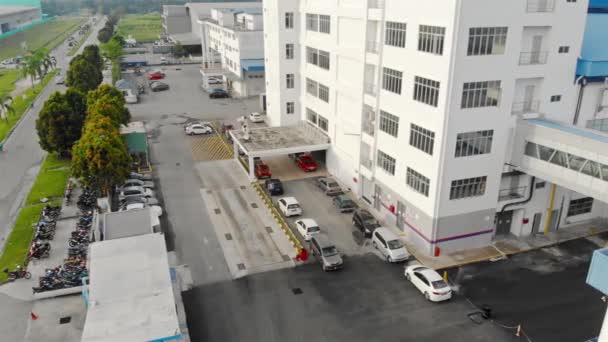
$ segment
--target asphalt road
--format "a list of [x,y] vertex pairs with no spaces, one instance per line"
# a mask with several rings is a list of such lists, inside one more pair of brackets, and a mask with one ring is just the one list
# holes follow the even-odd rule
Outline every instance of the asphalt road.
[[241,279],[200,286],[183,293],[190,335],[193,342],[234,341],[294,341],[465,341],[516,341],[513,335],[487,322],[478,325],[469,320],[467,316],[473,309],[467,301],[459,297],[445,303],[430,303],[403,277],[403,266],[387,264],[370,254],[363,256],[347,257],[344,270],[326,274],[315,264],[301,266],[296,268],[258,274]]
[[[508,326],[522,325],[524,330],[534,342],[554,341],[567,342],[585,341],[590,338],[598,335],[606,309],[606,304],[600,300],[602,294],[589,286],[585,282],[591,255],[594,250],[600,248],[597,244],[587,239],[578,239],[554,247],[517,255],[507,260],[493,263],[482,263],[464,267],[450,272],[452,276],[461,286],[461,292],[478,306],[486,304],[492,308],[497,321]],[[604,240],[608,239],[608,234],[603,235]]]
[[[43,104],[51,93],[65,88],[51,81],[37,99],[33,108],[24,114],[23,118],[5,144],[4,151],[0,152],[0,248],[2,248],[6,239],[10,232],[19,210],[31,187],[46,153],[40,148],[35,129],[35,121]],[[30,311],[32,307],[32,303],[11,298],[0,293],[0,332],[1,340],[12,341],[21,341],[25,334]],[[67,55],[69,48],[65,42],[50,53],[57,58],[57,67],[66,70],[69,62]],[[81,47],[81,51],[88,44],[97,43],[97,30],[103,26],[103,19],[96,26],[85,44]]]
[[164,66],[167,77],[162,81],[170,85],[170,90],[156,93],[149,92],[143,95],[139,104],[129,105],[133,121],[145,121],[150,137],[151,160],[154,173],[158,180],[157,192],[163,199],[166,214],[163,223],[169,250],[175,251],[180,263],[188,265],[195,285],[206,284],[231,279],[230,273],[200,192],[202,182],[196,170],[196,165],[192,158],[188,137],[184,134],[183,125],[194,120],[234,119],[256,109],[257,99],[240,100],[226,99],[210,100],[200,87],[201,79],[198,65]]

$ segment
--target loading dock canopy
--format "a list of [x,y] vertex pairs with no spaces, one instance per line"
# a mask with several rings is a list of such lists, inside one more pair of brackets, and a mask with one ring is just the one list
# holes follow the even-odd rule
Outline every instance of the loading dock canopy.
[[240,129],[235,129],[230,131],[233,141],[239,146],[242,151],[250,157],[261,157],[283,155],[295,153],[319,151],[328,149],[330,145],[330,138],[319,129],[305,122],[300,122],[299,124],[291,126],[270,127],[256,128],[250,129],[248,139],[244,139],[244,132]]

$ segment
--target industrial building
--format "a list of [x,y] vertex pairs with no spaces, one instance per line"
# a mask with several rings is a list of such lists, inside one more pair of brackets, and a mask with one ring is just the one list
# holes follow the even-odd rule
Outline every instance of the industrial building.
[[607,111],[608,48],[600,40],[607,30],[597,17],[606,13],[606,1],[602,1],[538,0],[431,0],[414,2],[398,0],[264,0],[267,120],[272,126],[288,126],[303,121],[327,135],[331,143],[325,154],[327,170],[374,210],[384,223],[403,231],[409,241],[430,255],[485,246],[502,236],[540,234],[605,217],[608,188],[608,158]]
[[29,6],[8,6],[0,5],[0,34],[2,34],[22,28],[26,26],[37,22],[41,20],[41,11],[39,7]]

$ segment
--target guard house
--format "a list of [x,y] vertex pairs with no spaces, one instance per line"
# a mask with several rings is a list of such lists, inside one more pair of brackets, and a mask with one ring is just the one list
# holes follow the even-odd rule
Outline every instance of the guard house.
[[139,121],[137,122],[132,122],[125,126],[122,126],[120,130],[121,134],[124,138],[129,152],[133,160],[134,165],[133,166],[134,171],[141,173],[150,173],[152,170],[149,159],[149,148],[145,127],[143,122]]
[[[603,248],[605,249],[596,250],[593,254],[586,282],[590,285],[604,294],[605,296],[608,295],[608,248]],[[608,310],[605,315],[603,325],[596,341],[601,342],[608,342]]]

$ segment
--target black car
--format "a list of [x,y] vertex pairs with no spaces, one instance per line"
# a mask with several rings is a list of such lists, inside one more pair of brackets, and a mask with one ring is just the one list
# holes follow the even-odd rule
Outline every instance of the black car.
[[352,220],[352,224],[356,227],[363,232],[366,237],[371,237],[372,233],[376,228],[380,227],[380,225],[374,216],[368,211],[364,209],[359,209],[354,212]]
[[351,212],[355,210],[356,206],[355,202],[351,200],[348,196],[344,195],[339,195],[333,198],[333,204],[338,208],[341,213]]
[[282,195],[284,192],[283,188],[282,183],[279,179],[268,179],[266,180],[265,181],[265,187],[269,194],[273,196],[276,195]]
[[226,91],[222,89],[215,89],[209,94],[209,98],[228,98],[230,97],[227,91]]

